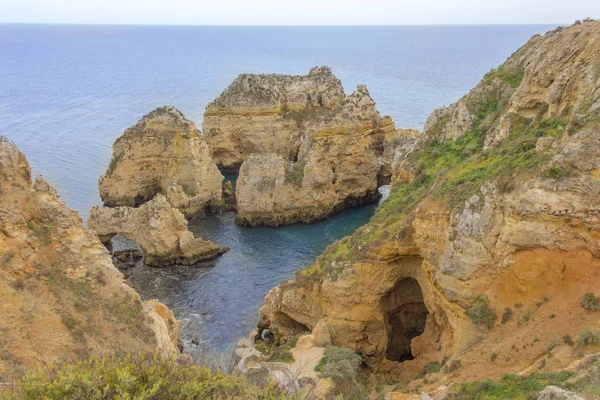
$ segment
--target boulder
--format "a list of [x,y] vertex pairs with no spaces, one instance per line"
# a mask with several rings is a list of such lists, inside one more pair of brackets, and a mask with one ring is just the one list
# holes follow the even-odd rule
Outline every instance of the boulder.
[[560,388],[556,386],[548,386],[543,390],[542,390],[537,398],[539,400],[585,400],[585,398],[577,394]]

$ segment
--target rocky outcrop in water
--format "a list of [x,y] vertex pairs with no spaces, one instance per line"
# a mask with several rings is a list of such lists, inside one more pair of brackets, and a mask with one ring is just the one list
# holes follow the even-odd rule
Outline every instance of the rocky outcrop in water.
[[159,350],[169,355],[177,352],[178,324],[170,310],[159,303],[142,303],[137,293],[123,282],[122,274],[112,264],[110,255],[97,237],[85,229],[78,214],[65,206],[52,186],[39,175],[32,183],[30,168],[25,157],[12,142],[0,136],[0,292],[1,304],[0,333],[0,381],[12,376],[42,360],[54,361],[60,358],[136,351],[145,352]]
[[396,135],[394,124],[389,117],[381,117],[366,87],[361,85],[349,96],[345,95],[340,82],[327,67],[314,68],[307,76],[265,75],[242,75],[218,98],[207,107],[203,127],[215,161],[223,167],[234,169],[241,165],[236,191],[238,223],[251,226],[264,225],[276,226],[302,222],[310,222],[325,218],[346,207],[375,202],[380,196],[377,189],[383,180],[389,180],[391,159],[384,156],[385,145]]
[[202,127],[214,161],[222,168],[237,171],[241,165],[250,155],[272,153],[277,154],[287,159],[294,159],[302,133],[300,129],[304,119],[333,109],[344,100],[345,94],[340,80],[336,78],[328,67],[314,67],[308,75],[294,76],[275,74],[242,74],[218,97],[207,106]]
[[600,22],[590,21],[534,37],[497,69],[490,72],[471,92],[455,104],[432,114],[422,135],[409,135],[394,155],[393,189],[370,223],[352,235],[330,246],[315,264],[272,290],[265,299],[258,328],[270,330],[281,344],[295,335],[312,331],[319,323],[328,325],[334,345],[357,349],[375,372],[388,373],[395,379],[414,378],[426,364],[437,365],[441,371],[413,384],[434,387],[450,382],[499,376],[505,372],[550,371],[564,367],[580,354],[561,338],[576,338],[587,328],[598,330],[597,316],[581,300],[587,292],[593,301],[599,294],[600,265]]
[[106,173],[99,180],[101,198],[107,206],[138,206],[152,199],[158,193],[165,195],[171,204],[186,215],[201,216],[207,208],[218,208],[222,206],[222,185],[223,177],[210,156],[209,148],[201,138],[201,133],[192,122],[186,119],[181,112],[170,106],[158,108],[142,118],[137,124],[127,129],[113,146],[113,157]]
[[129,207],[93,207],[90,211],[88,222],[89,229],[97,234],[103,242],[109,242],[114,235],[118,234],[138,243],[144,253],[144,263],[148,265],[159,266],[179,264],[184,265],[191,265],[201,261],[214,258],[224,253],[227,249],[218,246],[209,241],[194,237],[187,227],[187,222],[183,214],[178,210],[170,205],[166,198],[160,194],[137,208]]

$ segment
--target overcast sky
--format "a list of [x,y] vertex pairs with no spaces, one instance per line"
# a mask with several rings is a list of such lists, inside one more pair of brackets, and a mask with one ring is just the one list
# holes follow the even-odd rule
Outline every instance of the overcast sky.
[[587,17],[600,18],[600,0],[209,0],[10,0],[0,0],[0,22],[17,22],[137,24],[247,25],[378,25],[401,24],[510,24],[533,23],[568,23]]

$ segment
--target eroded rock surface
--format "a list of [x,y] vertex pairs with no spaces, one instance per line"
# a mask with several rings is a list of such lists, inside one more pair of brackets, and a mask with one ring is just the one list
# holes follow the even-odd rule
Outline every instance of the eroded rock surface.
[[112,264],[110,254],[95,235],[85,229],[78,214],[65,206],[52,186],[39,175],[32,183],[30,168],[25,157],[12,142],[0,135],[0,299],[0,337],[0,379],[18,375],[22,369],[31,367],[41,360],[54,361],[62,357],[97,355],[115,352],[162,351],[166,354],[177,353],[178,323],[168,309],[158,303],[144,305],[136,292],[124,283],[122,275]]
[[344,100],[345,94],[340,80],[336,78],[328,67],[315,67],[306,75],[293,76],[278,74],[243,74],[236,78],[224,92],[207,106],[202,125],[205,137],[210,148],[214,160],[221,168],[237,171],[243,162],[252,154],[275,153],[287,159],[294,159],[302,133],[299,128],[307,118],[312,118],[315,114],[326,113],[333,109]]
[[144,262],[149,265],[160,266],[177,264],[191,265],[203,260],[214,258],[228,250],[218,246],[209,241],[194,237],[187,227],[187,222],[183,214],[177,209],[171,206],[165,197],[159,194],[149,201],[137,208],[129,207],[102,207],[94,206],[90,211],[88,222],[89,229],[97,234],[103,242],[108,242],[114,235],[119,234],[138,243],[144,253]]
[[[296,118],[295,125],[286,135],[293,151],[280,151],[266,144],[246,158],[241,168],[236,188],[238,223],[251,226],[264,225],[276,226],[302,222],[311,222],[325,218],[344,208],[377,201],[380,196],[377,190],[383,176],[389,181],[391,158],[384,153],[385,143],[393,143],[392,138],[397,135],[393,121],[388,117],[381,117],[366,87],[361,84],[355,92],[338,100],[334,107],[308,105],[301,111],[288,111],[276,117],[282,120],[291,119],[290,115],[301,115],[301,119]],[[277,143],[284,139],[278,138]]]
[[168,106],[158,108],[145,116],[135,125],[127,129],[122,136],[117,139],[113,146],[113,157],[106,173],[99,179],[100,195],[106,206],[138,206],[152,199],[158,193],[165,195],[171,204],[187,215],[201,215],[209,207],[218,208],[222,206],[222,185],[223,177],[210,156],[209,148],[201,138],[201,133],[192,122],[186,119],[180,111],[173,107]]
[[[259,329],[269,329],[280,343],[325,323],[331,327],[332,344],[357,349],[374,370],[402,379],[415,377],[427,362],[444,363],[440,373],[424,381],[431,387],[447,382],[500,376],[507,372],[556,370],[569,364],[578,352],[560,340],[563,336],[576,337],[584,327],[599,328],[597,317],[579,305],[584,293],[597,293],[600,275],[600,22],[590,21],[534,37],[458,103],[432,114],[422,135],[411,135],[395,154],[393,189],[370,223],[352,235],[330,246],[314,265],[270,291],[260,312]],[[283,160],[276,161],[277,179],[281,179]],[[555,348],[548,350],[548,344],[559,338]]]

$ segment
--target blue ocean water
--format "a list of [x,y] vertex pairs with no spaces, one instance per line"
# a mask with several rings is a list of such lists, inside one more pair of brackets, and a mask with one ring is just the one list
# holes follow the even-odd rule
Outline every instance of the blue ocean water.
[[[211,27],[22,25],[0,24],[0,133],[12,139],[26,155],[35,173],[40,173],[55,186],[65,201],[85,218],[91,205],[100,204],[97,181],[110,162],[112,143],[125,129],[155,107],[173,104],[200,127],[204,108],[241,72],[304,74],[315,65],[330,65],[349,93],[361,82],[367,85],[381,112],[392,116],[398,127],[421,128],[432,109],[455,101],[477,83],[484,73],[500,63],[534,34],[546,32],[554,26],[405,26],[383,27]],[[131,276],[133,284],[146,297],[158,298],[174,308],[184,324],[183,333],[188,342],[197,337],[205,346],[223,349],[248,332],[254,324],[257,310],[266,292],[280,281],[292,276],[294,271],[309,264],[332,241],[350,233],[369,219],[375,209],[371,206],[347,211],[317,224],[271,229],[252,229],[235,227],[232,213],[209,218],[193,229],[218,243],[230,246],[231,251],[205,268],[141,269]]]

